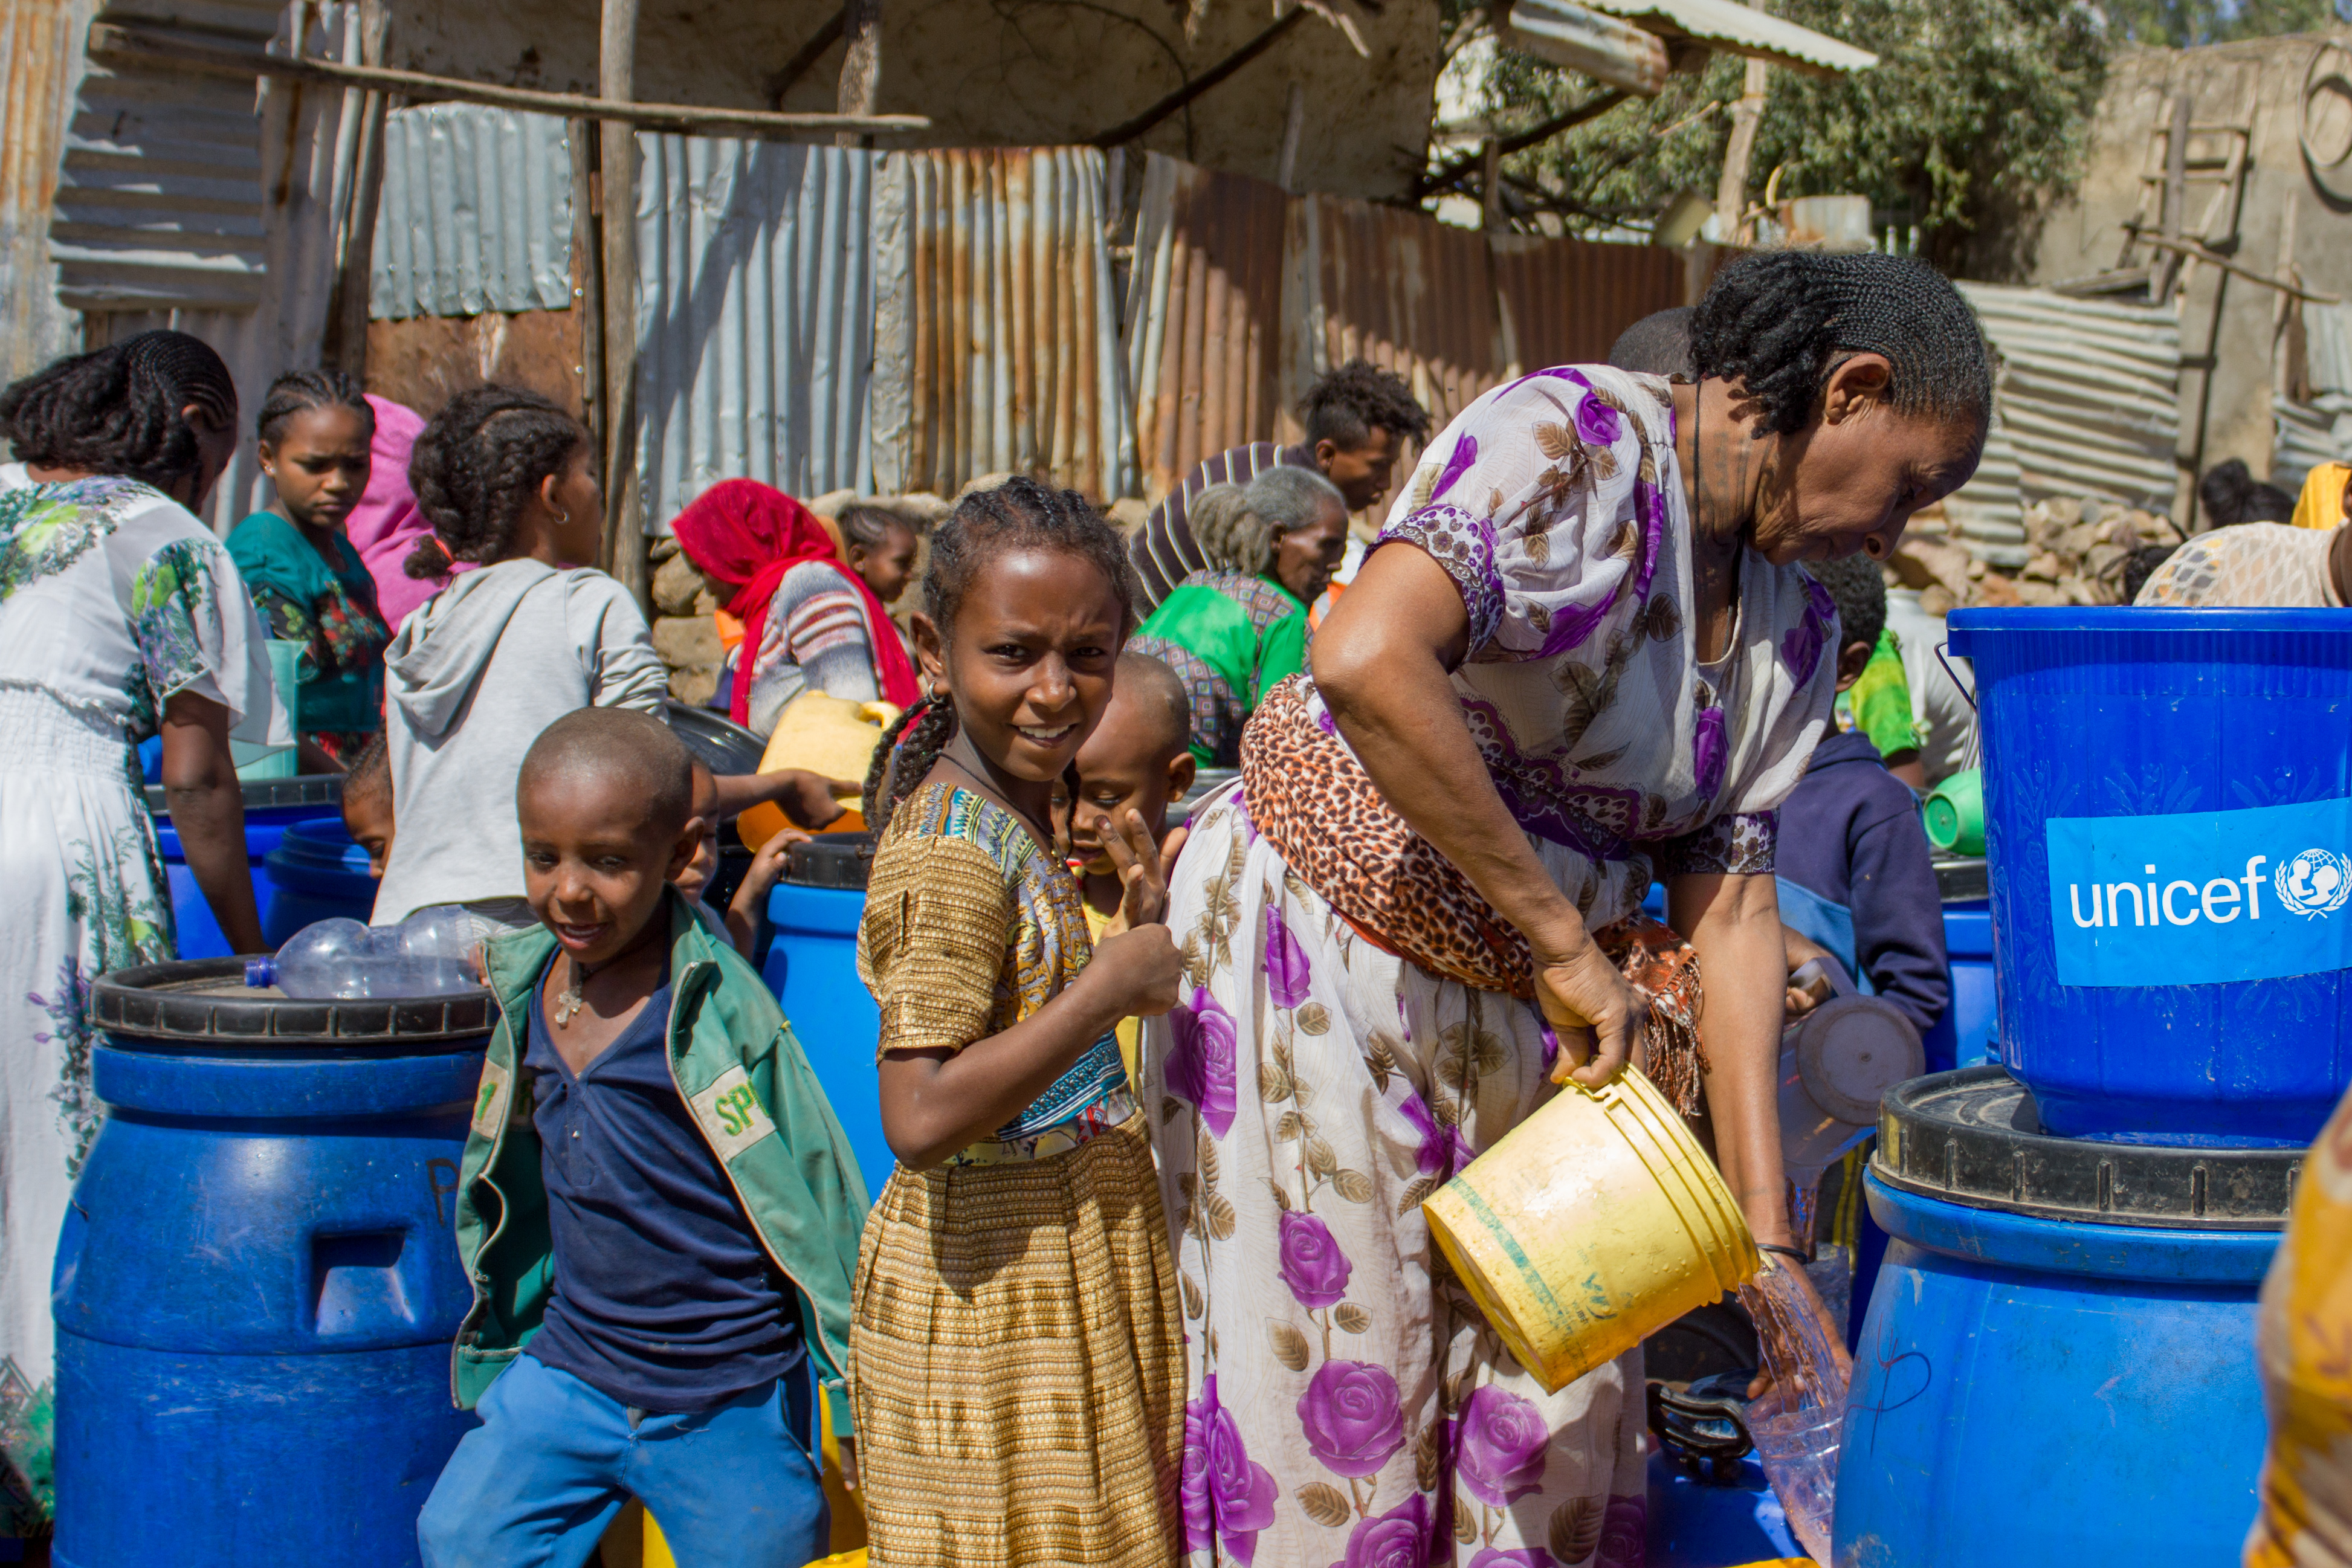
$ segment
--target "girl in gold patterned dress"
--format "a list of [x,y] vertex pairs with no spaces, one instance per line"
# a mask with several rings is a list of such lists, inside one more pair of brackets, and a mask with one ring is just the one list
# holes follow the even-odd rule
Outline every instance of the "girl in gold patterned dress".
[[1128,889],[1120,915],[1097,949],[1051,814],[1053,789],[1108,705],[1117,654],[1133,623],[1133,591],[1118,536],[1079,497],[1019,478],[966,498],[935,538],[915,636],[929,694],[877,761],[866,814],[880,830],[859,944],[859,971],[880,1005],[879,1075],[884,1129],[900,1162],[867,1221],[855,1292],[852,1397],[874,1568],[1012,1564],[1162,1567],[1176,1556],[1184,1364],[1172,1270],[1149,1142],[1113,1032],[1122,1017],[1162,1013],[1174,1002],[1180,962],[1165,925],[1162,858],[1137,813],[1102,831]]

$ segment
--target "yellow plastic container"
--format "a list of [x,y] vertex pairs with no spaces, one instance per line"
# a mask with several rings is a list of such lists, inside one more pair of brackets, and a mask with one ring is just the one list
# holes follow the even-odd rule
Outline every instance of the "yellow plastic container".
[[[803,768],[841,782],[861,785],[884,731],[902,711],[887,702],[857,703],[807,690],[785,706],[759,766],[763,773],[787,768]],[[764,804],[746,810],[737,817],[738,832],[745,845],[757,850],[789,824],[783,811],[776,806]],[[864,827],[857,791],[836,797],[849,815],[831,825],[829,831],[855,831]]]
[[1423,1205],[1436,1244],[1513,1355],[1549,1390],[1556,1391],[1694,1308],[1717,1301],[1755,1275],[1762,1263],[1748,1227],[1717,1170],[1672,1107],[1639,1071],[1631,1068],[1597,1092],[1571,1083]]

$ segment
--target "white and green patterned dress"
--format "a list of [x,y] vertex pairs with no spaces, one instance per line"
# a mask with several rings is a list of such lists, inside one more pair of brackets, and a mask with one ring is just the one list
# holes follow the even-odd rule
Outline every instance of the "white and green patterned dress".
[[54,1342],[48,1294],[52,1260],[71,1186],[102,1120],[90,1083],[90,1034],[84,1018],[89,981],[110,969],[173,958],[176,946],[166,882],[140,787],[135,745],[156,733],[166,699],[185,690],[224,705],[242,732],[289,738],[268,672],[262,629],[227,553],[191,513],[146,484],[114,476],[37,486],[16,464],[0,465],[0,1534],[26,1533],[47,1515],[49,1495]]

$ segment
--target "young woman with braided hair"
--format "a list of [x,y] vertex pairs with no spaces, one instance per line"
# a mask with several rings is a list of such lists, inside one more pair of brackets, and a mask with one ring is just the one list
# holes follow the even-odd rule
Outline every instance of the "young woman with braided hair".
[[[1429,444],[1366,563],[1317,633],[1307,672],[1267,695],[1243,737],[1241,781],[1199,806],[1171,881],[1170,921],[1189,963],[1183,997],[1146,1042],[1142,1103],[1190,1108],[1150,1117],[1192,1344],[1188,1502],[1192,1563],[1639,1563],[1644,1504],[1638,1351],[1550,1395],[1514,1361],[1433,1253],[1419,1201],[1558,1093],[1562,1077],[1596,1085],[1634,1059],[1710,1130],[1724,1173],[1761,1243],[1791,1254],[1772,1089],[1786,972],[1772,883],[1774,815],[1825,728],[1836,679],[1833,606],[1798,562],[1894,549],[1911,513],[1954,489],[1975,469],[1990,409],[1987,356],[1967,303],[1925,266],[1890,258],[1760,252],[1727,264],[1695,312],[1696,382],[1580,365],[1525,376],[1480,398]],[[1665,879],[1672,930],[1639,916],[1653,877]]]
[[276,493],[272,506],[242,519],[229,535],[228,549],[273,635],[303,643],[298,710],[306,750],[316,748],[321,769],[341,769],[382,730],[383,652],[393,632],[379,610],[375,580],[347,535],[349,520],[369,486],[376,417],[356,379],[341,371],[311,370],[284,373],[272,383],[256,422],[259,467]]
[[928,694],[872,780],[868,816],[880,829],[859,941],[859,969],[880,1006],[879,1074],[883,1129],[900,1162],[867,1219],[855,1293],[853,1404],[875,1568],[1051,1563],[1160,1568],[1176,1552],[1184,1348],[1149,1144],[1114,1033],[1121,1018],[1162,1012],[1175,998],[1179,959],[1164,924],[1163,854],[1135,811],[1100,834],[1124,881],[1127,928],[1094,947],[1064,837],[1051,822],[1053,791],[1109,704],[1116,661],[1133,622],[1135,592],[1120,538],[1081,497],[1021,478],[965,497],[934,538],[915,636]]
[[58,361],[0,392],[0,427],[17,460],[0,466],[0,1035],[8,1041],[0,1176],[0,1535],[34,1535],[47,1514],[53,1341],[48,1275],[71,1184],[102,1118],[90,1080],[88,984],[101,972],[178,957],[171,899],[132,750],[148,737],[162,736],[162,781],[189,868],[234,950],[262,949],[229,737],[291,744],[266,661],[265,636],[230,558],[195,515],[236,448],[237,399],[226,365],[198,339],[162,330]]
[[[579,423],[537,392],[492,385],[458,393],[426,425],[411,454],[410,487],[435,533],[418,542],[405,568],[413,578],[435,578],[457,561],[475,564],[405,620],[386,653],[385,730],[398,828],[373,913],[375,924],[394,924],[423,906],[457,903],[473,910],[486,933],[537,925],[525,896],[521,842],[511,802],[523,756],[549,723],[583,706],[630,707],[662,716],[667,677],[641,611],[616,580],[593,567],[603,539],[604,510],[593,443]],[[820,827],[838,814],[826,781],[795,769],[719,780],[722,815],[772,800],[800,826]]]

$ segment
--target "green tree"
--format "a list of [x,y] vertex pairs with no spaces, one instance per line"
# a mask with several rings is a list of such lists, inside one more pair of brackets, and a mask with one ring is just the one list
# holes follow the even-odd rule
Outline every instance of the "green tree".
[[[2066,187],[2077,166],[2085,124],[2103,79],[2106,42],[2095,12],[2073,0],[1778,0],[1773,13],[1879,54],[1876,68],[1833,79],[1774,69],[1750,166],[1749,200],[1759,200],[1777,169],[1777,197],[1852,193],[1870,197],[1876,223],[1921,227],[1923,250],[1946,268],[1993,277],[2011,269],[2032,214]],[[1675,74],[1657,99],[1630,101],[1563,135],[1507,159],[1507,205],[1521,224],[1552,211],[1576,233],[1644,227],[1677,191],[1714,196],[1745,61],[1717,56],[1696,74]],[[1486,80],[1488,113],[1501,125],[1529,125],[1602,90],[1598,82],[1507,49]]]
[[2179,47],[2323,29],[2340,21],[2352,20],[2352,5],[2325,0],[2108,0],[2103,7],[2112,37],[2118,41]]

